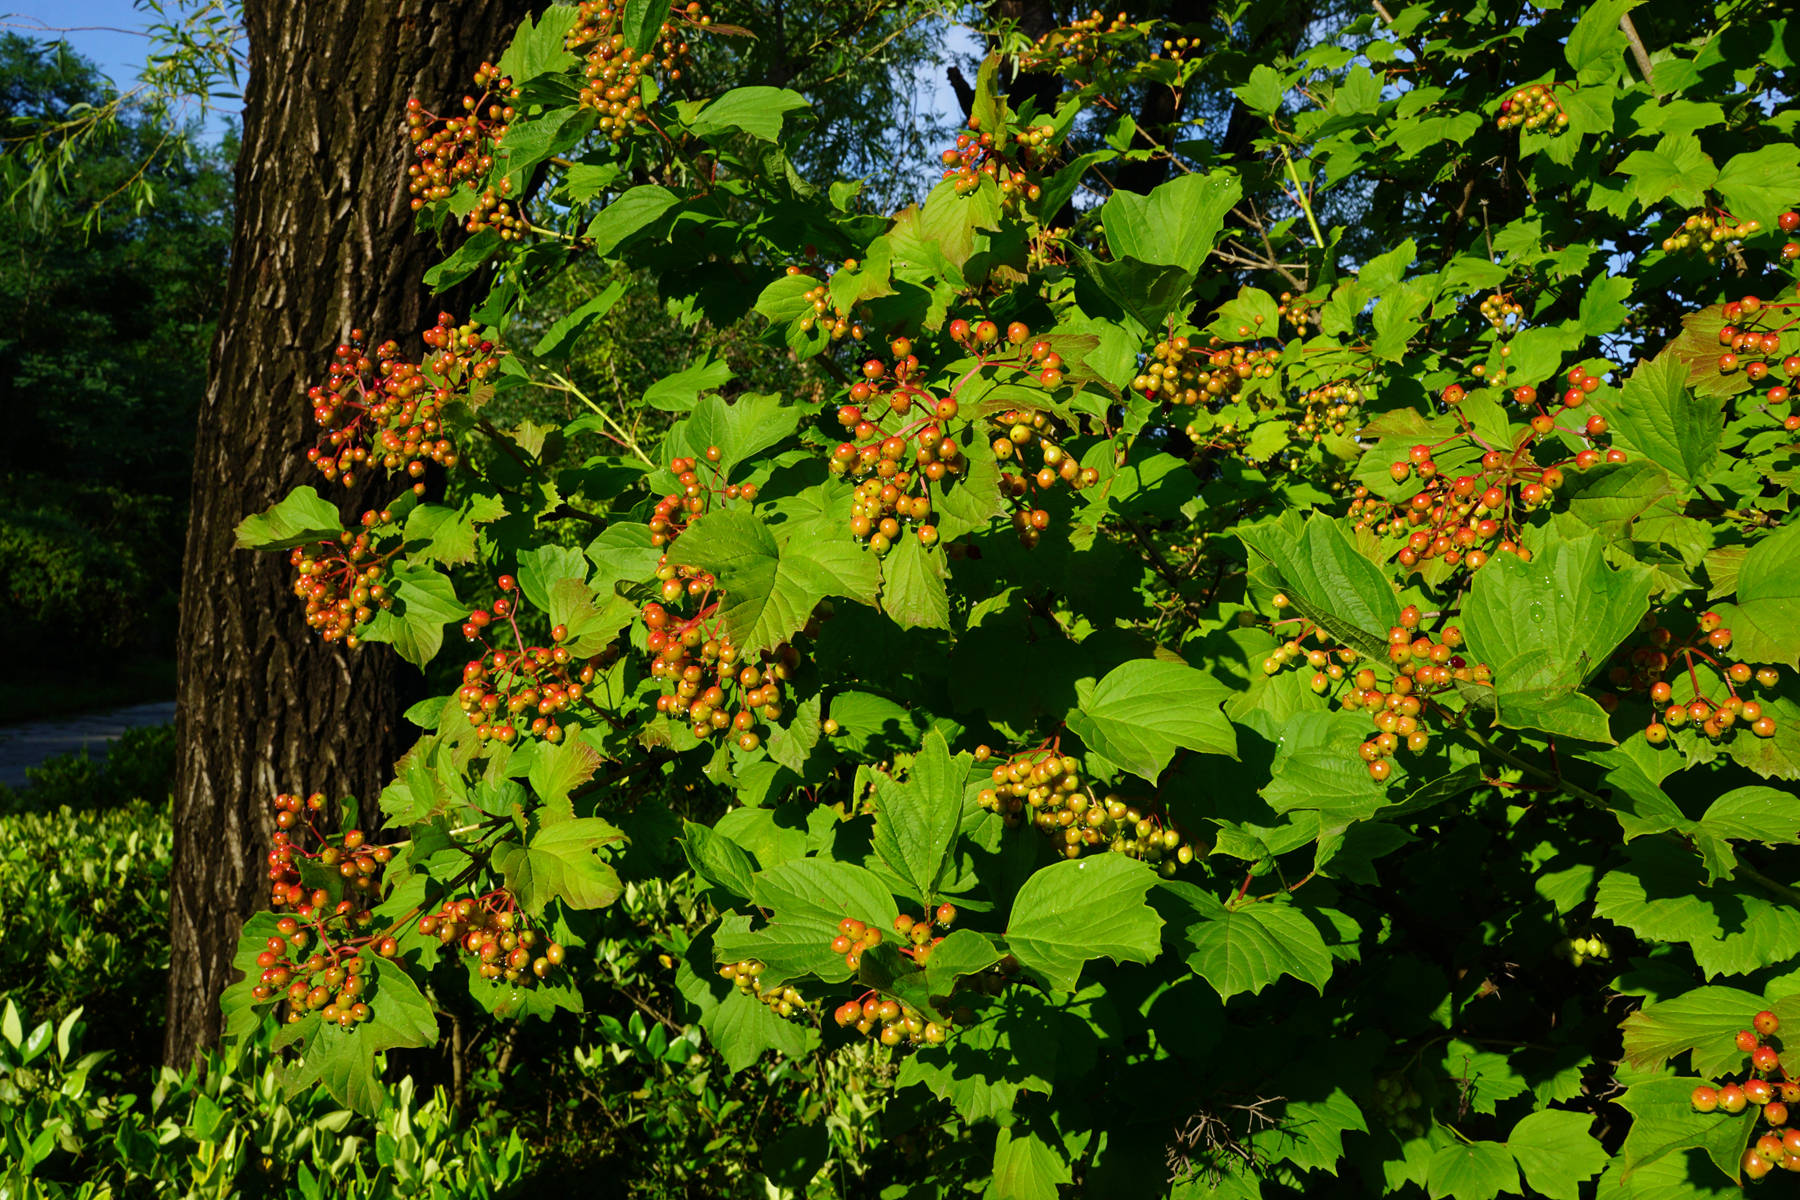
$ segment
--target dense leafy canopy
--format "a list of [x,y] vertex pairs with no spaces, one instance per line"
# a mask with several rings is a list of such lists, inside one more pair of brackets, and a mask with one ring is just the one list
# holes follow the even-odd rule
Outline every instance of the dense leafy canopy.
[[[233,1021],[278,1020],[295,1086],[321,1079],[347,1105],[379,1103],[378,1052],[434,1038],[427,997],[464,988],[496,1015],[545,1015],[583,1003],[558,968],[633,874],[629,855],[675,838],[717,921],[680,950],[676,987],[730,1070],[876,1038],[900,1088],[883,1131],[914,1140],[893,1197],[973,1185],[1000,1199],[1171,1194],[1701,1195],[1780,1160],[1744,1156],[1760,1117],[1695,1111],[1696,1078],[1750,1073],[1734,1035],[1758,1010],[1800,1021],[1794,794],[1800,763],[1793,578],[1798,160],[1789,22],[1730,6],[1680,17],[1631,6],[1383,5],[1318,30],[1282,6],[1218,28],[1095,17],[1036,38],[1000,30],[930,196],[890,215],[802,150],[818,119],[802,92],[762,85],[710,95],[681,47],[722,35],[694,10],[552,5],[524,28],[455,124],[415,113],[421,223],[467,230],[434,277],[444,287],[491,263],[497,282],[467,322],[441,321],[415,374],[341,351],[315,459],[326,477],[396,471],[396,500],[336,533],[304,489],[239,530],[244,545],[286,551],[322,634],[465,663],[455,693],[411,710],[422,735],[378,803],[397,842],[314,846],[298,796],[271,877],[294,926],[252,925]],[[590,396],[565,368],[608,325],[624,279],[654,283],[666,324],[694,341],[760,338],[756,386],[702,352],[635,396]],[[562,424],[493,419],[545,391],[582,405]],[[798,1140],[767,1169],[804,1187],[821,1160]],[[448,467],[449,494],[407,485],[427,457]]]

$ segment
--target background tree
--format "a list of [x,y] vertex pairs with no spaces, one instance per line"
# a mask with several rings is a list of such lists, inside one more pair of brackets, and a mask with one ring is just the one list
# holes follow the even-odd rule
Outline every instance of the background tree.
[[[0,184],[7,219],[0,223],[0,407],[12,433],[0,445],[0,573],[11,616],[0,635],[12,685],[0,689],[0,720],[17,720],[67,708],[163,697],[172,684],[175,614],[193,427],[230,229],[230,168],[236,137],[201,148],[156,110],[120,100],[91,63],[62,46],[10,35],[0,39]],[[62,174],[61,186],[33,192],[29,150],[44,132],[106,107],[115,119]],[[134,180],[157,196],[153,206],[99,205]]]
[[400,682],[393,657],[381,646],[356,653],[318,643],[293,610],[285,564],[236,550],[233,530],[240,520],[307,478],[307,466],[293,451],[312,437],[304,390],[321,375],[331,347],[356,326],[408,343],[433,321],[438,306],[420,281],[439,248],[411,234],[402,115],[408,97],[443,100],[504,42],[529,5],[518,0],[360,5],[344,0],[245,5],[249,60],[231,261],[198,424],[181,608],[172,944],[166,1058],[183,1065],[220,1033],[219,995],[229,978],[232,940],[261,897],[268,796],[285,788],[374,796],[400,747]]

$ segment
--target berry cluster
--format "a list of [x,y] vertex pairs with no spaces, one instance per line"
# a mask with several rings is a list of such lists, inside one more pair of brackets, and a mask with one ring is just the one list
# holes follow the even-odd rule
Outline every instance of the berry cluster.
[[[562,624],[550,629],[551,646],[529,645],[518,624],[524,598],[511,574],[496,579],[500,595],[487,608],[474,610],[462,626],[464,638],[482,643],[482,655],[465,664],[457,699],[480,740],[510,743],[522,736],[536,736],[555,744],[564,735],[557,717],[579,702],[597,674],[592,660],[578,663],[563,644],[569,632]],[[496,620],[505,621],[511,633],[511,647],[489,644],[485,633]]]
[[1744,1153],[1740,1165],[1745,1176],[1758,1180],[1777,1168],[1800,1173],[1800,1128],[1790,1125],[1790,1106],[1800,1105],[1800,1082],[1793,1079],[1782,1064],[1778,1034],[1781,1022],[1775,1013],[1765,1010],[1754,1015],[1752,1026],[1737,1033],[1735,1045],[1749,1056],[1749,1075],[1741,1082],[1696,1086],[1691,1097],[1692,1106],[1701,1113],[1722,1112],[1736,1117],[1754,1104],[1767,1129]]
[[1415,606],[1409,606],[1401,613],[1401,624],[1389,631],[1390,657],[1396,674],[1384,682],[1373,668],[1361,667],[1350,680],[1351,686],[1339,698],[1340,708],[1368,713],[1376,733],[1357,750],[1374,780],[1385,781],[1391,773],[1391,757],[1402,747],[1413,754],[1425,750],[1430,738],[1421,721],[1436,694],[1455,692],[1458,683],[1490,684],[1492,675],[1486,664],[1470,664],[1456,652],[1463,640],[1457,626],[1446,626],[1435,640],[1416,631],[1420,616]]
[[[926,547],[938,542],[928,484],[943,484],[967,470],[964,451],[952,432],[961,412],[955,389],[941,397],[923,385],[919,360],[909,339],[901,337],[890,343],[891,363],[870,357],[834,414],[836,422],[851,438],[835,446],[828,467],[832,474],[858,481],[851,522],[851,533],[884,555],[910,523],[915,535]],[[1015,409],[988,415],[989,448],[997,460],[1025,465],[1025,447],[1035,445],[1039,462],[1036,470],[1001,470],[1001,493],[1016,503],[1015,526],[1026,545],[1034,545],[1050,514],[1026,502],[1033,489],[1046,490],[1060,481],[1081,489],[1100,478],[1097,469],[1085,469],[1057,443],[1048,415],[1033,410]],[[1028,325],[1013,321],[1004,330],[990,319],[950,321],[948,335],[978,357],[978,367],[1016,371],[1040,387],[1055,388],[1063,384],[1063,361],[1047,340],[1033,339]]]
[[1115,41],[1123,35],[1135,44],[1141,40],[1122,12],[1110,18],[1094,9],[1085,17],[1041,35],[1023,57],[1022,70],[1052,70],[1073,77],[1091,66],[1111,49],[1107,35]]
[[[783,683],[790,682],[800,670],[801,656],[794,647],[786,643],[747,662],[720,623],[709,629],[706,622],[717,614],[718,602],[711,600],[712,577],[685,567],[671,566],[665,559],[658,569],[659,578],[669,573],[663,584],[665,601],[647,603],[640,616],[648,632],[647,645],[653,656],[650,675],[668,689],[657,697],[656,711],[690,721],[695,737],[702,740],[728,733],[735,736],[738,748],[749,753],[760,746],[759,724],[779,720],[783,713]],[[684,594],[696,598],[699,610],[685,619],[669,609]],[[823,604],[804,629],[808,636],[817,636],[820,620],[830,614]]]
[[[1445,445],[1481,445],[1470,428],[1435,445],[1414,445],[1406,458],[1391,463],[1390,476],[1397,484],[1417,479],[1421,489],[1408,499],[1393,504],[1358,486],[1349,509],[1358,527],[1405,541],[1396,558],[1406,568],[1438,559],[1448,569],[1463,564],[1473,571],[1486,563],[1492,553],[1511,553],[1527,559],[1530,555],[1516,540],[1522,529],[1522,514],[1542,506],[1563,483],[1565,466],[1582,472],[1601,462],[1620,463],[1627,459],[1622,449],[1601,449],[1591,443],[1608,432],[1606,420],[1595,414],[1578,428],[1559,427],[1534,386],[1521,385],[1511,390],[1511,400],[1531,412],[1530,429],[1509,452],[1491,448],[1481,452],[1479,473],[1449,477],[1439,472],[1433,454]],[[1532,446],[1558,429],[1588,440],[1590,445],[1566,459],[1542,466],[1531,457]],[[1551,405],[1557,413],[1579,409],[1603,381],[1578,366],[1567,372],[1568,386]],[[1445,404],[1455,408],[1467,395],[1460,384],[1451,384],[1441,394]]]
[[[798,321],[801,331],[810,331],[816,326],[824,330],[834,342],[848,336],[857,342],[865,338],[865,327],[853,314],[837,308],[832,298],[828,281],[821,281],[803,294],[803,300],[812,307],[812,314],[803,316]],[[810,274],[807,269],[790,265],[785,271],[790,276]],[[844,268],[854,270],[859,266],[857,259],[846,259]]]
[[1015,211],[1022,202],[1036,202],[1042,193],[1035,177],[1055,154],[1054,129],[1048,125],[1031,126],[1015,131],[1001,130],[997,133],[978,130],[976,118],[971,117],[968,130],[958,134],[954,147],[941,151],[940,160],[944,167],[943,179],[951,182],[958,196],[974,192],[984,177],[997,183],[1002,210]]
[[[268,858],[272,908],[291,907],[300,918],[311,921],[331,908],[331,915],[357,919],[368,916],[354,894],[368,898],[379,892],[381,868],[392,858],[386,847],[368,845],[362,831],[350,830],[333,839],[318,831],[309,814],[323,811],[327,801],[323,793],[314,793],[303,800],[298,794],[280,793],[274,801],[276,831]],[[326,889],[306,887],[300,870],[306,862],[338,877],[341,889],[352,896],[334,904]],[[309,834],[319,848],[309,851],[302,843],[301,834]]]
[[707,512],[715,498],[750,501],[755,499],[758,491],[754,483],[727,484],[715,465],[723,455],[718,446],[708,446],[704,452],[705,469],[711,477],[709,482],[700,475],[701,461],[691,457],[680,457],[670,460],[669,469],[676,476],[678,491],[661,497],[656,505],[649,523],[653,546],[664,547],[684,530],[691,519]]
[[576,19],[565,38],[565,49],[583,56],[585,83],[579,94],[579,103],[599,112],[598,128],[602,134],[617,142],[649,119],[643,107],[641,80],[646,71],[660,66],[666,81],[678,80],[690,55],[686,32],[703,28],[712,23],[698,2],[672,5],[659,29],[654,53],[636,54],[620,30],[627,5],[621,0],[584,0],[578,6]]
[[516,114],[512,103],[520,95],[509,77],[501,76],[493,64],[483,63],[473,78],[478,95],[465,95],[461,100],[462,116],[441,117],[426,110],[417,98],[407,101],[405,122],[417,161],[407,167],[412,210],[417,211],[432,202],[447,199],[458,186],[481,193],[465,220],[465,228],[471,233],[490,227],[504,240],[519,240],[529,225],[507,197],[511,186],[509,178],[483,189],[482,183],[494,166],[494,148],[505,136]]
[[1547,129],[1554,134],[1567,127],[1569,118],[1553,93],[1553,85],[1536,84],[1518,90],[1501,103],[1496,125],[1502,131],[1518,127],[1533,131]]
[[1611,959],[1610,947],[1596,935],[1584,938],[1578,937],[1570,939],[1565,945],[1572,965],[1579,967],[1588,960],[1605,961]]
[[757,960],[741,960],[735,963],[724,964],[718,968],[719,975],[732,983],[741,991],[764,1003],[779,1017],[786,1019],[806,1012],[806,1002],[800,992],[791,985],[764,991],[760,979],[766,965]]
[[352,649],[360,643],[355,630],[373,617],[375,608],[390,608],[392,600],[381,579],[387,563],[399,553],[399,546],[384,552],[378,550],[369,531],[357,532],[344,531],[337,540],[295,547],[290,551],[290,564],[297,574],[293,586],[294,595],[305,601],[305,622],[327,642],[341,640]]
[[1299,397],[1300,415],[1294,423],[1294,434],[1304,441],[1320,442],[1327,433],[1344,436],[1350,432],[1351,423],[1364,397],[1362,389],[1350,380],[1339,380],[1307,391]]
[[[327,805],[323,793],[305,797],[284,793],[274,799],[276,831],[268,860],[271,906],[289,909],[254,960],[260,973],[250,992],[257,1003],[285,999],[287,1023],[296,1023],[313,1011],[344,1029],[370,1018],[371,1012],[362,998],[367,985],[367,955],[392,957],[398,948],[392,935],[364,933],[373,920],[370,905],[380,889],[380,873],[392,857],[389,848],[369,845],[362,831],[350,830],[331,838],[319,831],[310,817]],[[329,886],[308,886],[302,872]]]
[[1661,244],[1665,253],[1683,252],[1701,255],[1707,262],[1715,264],[1726,254],[1738,251],[1743,240],[1760,231],[1760,223],[1753,219],[1740,223],[1722,210],[1708,210],[1688,215],[1677,232],[1664,239]]
[[943,1025],[926,1019],[920,1012],[904,1002],[869,991],[859,1000],[847,1001],[833,1012],[834,1019],[840,1027],[854,1027],[860,1034],[876,1036],[883,1045],[896,1046],[902,1043],[940,1045],[946,1040],[947,1032]]
[[[1758,701],[1744,698],[1738,691],[1754,681],[1761,689],[1772,689],[1779,681],[1779,671],[1770,665],[1757,668],[1743,662],[1728,662],[1733,633],[1715,612],[1701,612],[1689,637],[1677,644],[1671,630],[1659,624],[1654,613],[1647,615],[1640,626],[1641,640],[1635,645],[1628,643],[1616,650],[1608,675],[1609,683],[1629,693],[1647,694],[1655,712],[1644,734],[1653,746],[1668,742],[1671,731],[1691,724],[1703,737],[1716,742],[1726,739],[1742,723],[1757,737],[1770,738],[1777,732],[1777,724]],[[1715,700],[1707,694],[1715,683],[1724,685],[1724,698]],[[1616,707],[1618,696],[1609,694],[1601,702]],[[1677,687],[1688,693],[1686,699],[1677,699]]]
[[[1203,853],[1150,804],[1110,794],[1098,799],[1082,782],[1079,763],[1050,744],[1015,755],[991,769],[992,786],[978,793],[979,806],[1000,815],[1009,828],[1028,822],[1069,858],[1076,858],[1093,849],[1118,853],[1150,863],[1168,877]],[[985,745],[975,751],[978,762],[991,758],[991,751]]]
[[1322,316],[1304,296],[1296,296],[1289,292],[1285,291],[1280,294],[1277,309],[1278,317],[1286,320],[1293,325],[1296,332],[1304,337],[1309,323],[1316,327],[1320,325]]
[[[1793,411],[1796,401],[1792,388],[1800,378],[1800,352],[1783,353],[1784,343],[1800,321],[1789,313],[1800,306],[1800,301],[1765,301],[1754,295],[1723,305],[1723,316],[1728,323],[1719,330],[1718,341],[1725,349],[1716,362],[1721,376],[1740,372],[1755,385],[1766,385],[1763,402],[1772,409],[1788,409],[1782,421],[1788,432],[1800,431],[1800,412]],[[1783,382],[1770,378],[1778,361]]]
[[[834,1018],[841,1027],[855,1027],[861,1034],[876,1034],[884,1045],[894,1046],[901,1042],[939,1044],[945,1040],[946,1031],[942,1025],[925,1020],[922,1014],[904,1002],[880,996],[871,990],[860,999],[847,1002],[834,1011]],[[958,915],[954,906],[944,902],[933,912],[916,918],[903,912],[894,919],[893,932],[908,943],[898,951],[921,965],[926,962],[933,947],[944,940],[938,929],[947,929]],[[847,968],[857,971],[862,953],[884,941],[882,932],[848,916],[841,921],[831,944],[832,953],[844,955]]]
[[345,943],[333,945],[321,938],[319,949],[306,953],[312,937],[293,917],[283,917],[256,960],[261,968],[260,982],[251,989],[257,1002],[286,999],[285,1023],[294,1024],[317,1011],[324,1022],[346,1029],[370,1019],[373,1013],[364,999],[368,985],[368,951],[385,957],[394,954],[394,939],[386,936],[372,945],[365,941],[360,947]]
[[[942,903],[935,911],[916,918],[904,913],[898,915],[893,922],[893,932],[909,943],[898,952],[922,965],[928,958],[932,948],[945,939],[935,930],[950,927],[958,912],[952,904]],[[856,970],[863,952],[882,942],[884,935],[853,918],[845,918],[840,924],[838,933],[831,941],[832,953],[844,955],[846,964],[851,970]]]
[[880,944],[885,939],[882,931],[854,918],[846,917],[840,922],[837,933],[830,942],[832,952],[843,956],[847,968],[853,972],[858,970],[862,953]]
[[1400,1073],[1380,1076],[1375,1082],[1370,1106],[1385,1118],[1385,1124],[1403,1137],[1411,1138],[1423,1135],[1426,1131],[1428,1114],[1422,1097],[1410,1080]]
[[[1455,692],[1458,684],[1491,684],[1491,670],[1484,664],[1469,664],[1459,652],[1464,639],[1458,626],[1446,626],[1434,637],[1419,630],[1424,616],[1415,605],[1407,605],[1388,635],[1391,678],[1383,678],[1373,666],[1356,667],[1361,657],[1353,648],[1332,648],[1327,633],[1301,620],[1298,635],[1278,645],[1262,663],[1264,674],[1272,675],[1303,660],[1314,673],[1309,683],[1313,691],[1323,695],[1347,683],[1336,699],[1343,711],[1368,713],[1376,733],[1357,750],[1372,779],[1384,782],[1392,773],[1391,759],[1401,748],[1417,754],[1429,745],[1429,733],[1423,724],[1436,695]],[[1285,594],[1277,594],[1272,601],[1279,611],[1290,604]],[[1303,643],[1310,637],[1316,645],[1309,649]]]
[[[1034,547],[1043,531],[1050,526],[1049,512],[1034,501],[1033,491],[1041,495],[1062,484],[1079,491],[1095,484],[1100,477],[1097,467],[1082,468],[1078,460],[1058,443],[1056,426],[1045,412],[1012,410],[996,414],[994,430],[999,433],[990,442],[991,451],[1003,465],[1000,480],[1001,493],[1014,504],[1012,524],[1023,545]],[[1038,468],[1033,472],[1026,456],[1028,448],[1038,456]]]
[[[1143,370],[1133,379],[1132,388],[1153,400],[1159,399],[1167,406],[1190,406],[1205,404],[1214,410],[1234,396],[1248,380],[1272,378],[1281,353],[1279,346],[1227,345],[1215,336],[1206,347],[1195,346],[1188,336],[1176,336],[1159,342],[1148,356]],[[1239,326],[1245,338],[1254,336],[1249,326]]]
[[1497,331],[1507,332],[1516,331],[1522,323],[1525,309],[1508,293],[1496,292],[1483,297],[1479,305],[1481,316]]
[[366,464],[378,464],[389,472],[404,469],[415,481],[424,474],[427,459],[449,468],[459,460],[444,419],[447,406],[498,371],[500,350],[473,324],[458,325],[454,315],[440,312],[436,324],[420,336],[433,351],[421,365],[401,360],[397,343],[389,341],[377,348],[372,360],[365,349],[363,330],[352,330],[350,341],[336,348],[326,382],[307,390],[315,421],[324,431],[306,456],[326,479],[352,486]]
[[[938,541],[927,483],[941,483],[963,473],[966,467],[960,446],[945,433],[945,423],[956,416],[959,408],[954,397],[936,398],[913,381],[920,366],[907,338],[892,343],[893,368],[874,357],[863,364],[862,378],[849,388],[850,402],[837,407],[835,421],[854,439],[838,444],[827,467],[832,473],[858,480],[850,525],[852,536],[867,541],[876,554],[885,554],[908,522],[921,543],[929,547]],[[888,416],[908,417],[917,407],[925,414],[895,433],[887,435],[877,422]],[[911,453],[910,469],[902,465]]]
[[453,945],[477,959],[480,976],[497,984],[527,985],[545,978],[566,959],[565,947],[526,926],[525,917],[518,912],[515,898],[506,890],[496,890],[478,898],[467,898],[446,902],[438,912],[419,919],[418,930],[423,936],[435,936],[443,946]]

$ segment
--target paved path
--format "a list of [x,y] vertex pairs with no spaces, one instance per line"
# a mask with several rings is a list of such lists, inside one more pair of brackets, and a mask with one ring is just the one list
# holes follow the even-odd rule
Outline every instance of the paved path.
[[103,755],[108,744],[130,728],[168,724],[174,720],[175,702],[167,701],[144,704],[102,712],[10,725],[0,725],[0,784],[18,788],[26,783],[25,771],[52,756],[87,749],[91,755]]

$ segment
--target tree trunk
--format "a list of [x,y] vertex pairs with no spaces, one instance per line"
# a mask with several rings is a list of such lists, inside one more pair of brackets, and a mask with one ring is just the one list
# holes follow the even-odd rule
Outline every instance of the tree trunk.
[[234,526],[316,476],[302,456],[315,435],[304,389],[324,377],[332,347],[361,325],[373,345],[392,337],[412,352],[440,306],[421,285],[422,272],[442,254],[429,237],[413,235],[405,170],[411,151],[403,130],[404,103],[413,94],[448,111],[482,61],[497,58],[529,0],[248,0],[244,12],[250,58],[230,266],[199,419],[181,606],[170,984],[164,1058],[183,1067],[221,1035],[220,1003],[240,926],[265,900],[272,796],[286,790],[373,799],[402,747],[399,663],[386,646],[328,647],[307,629],[291,589],[286,555],[235,550]]

